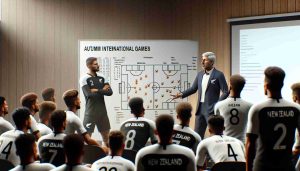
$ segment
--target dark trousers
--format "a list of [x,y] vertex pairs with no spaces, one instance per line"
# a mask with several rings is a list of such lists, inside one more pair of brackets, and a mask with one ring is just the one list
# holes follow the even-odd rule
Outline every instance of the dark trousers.
[[210,115],[205,113],[208,113],[204,111],[208,109],[205,109],[205,105],[203,103],[199,103],[198,110],[195,117],[195,130],[194,128],[195,132],[196,132],[200,135],[203,140],[204,138],[205,133],[207,126],[207,122],[208,118]]

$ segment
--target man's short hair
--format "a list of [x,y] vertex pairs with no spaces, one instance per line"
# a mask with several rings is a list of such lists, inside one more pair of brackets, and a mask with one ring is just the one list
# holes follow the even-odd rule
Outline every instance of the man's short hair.
[[0,96],[0,106],[1,108],[4,104],[4,102],[6,99],[2,96]]
[[294,83],[291,87],[293,95],[296,96],[300,96],[300,82],[296,83]]
[[215,63],[216,59],[216,57],[215,53],[211,52],[206,52],[202,54],[203,57],[207,57],[208,59],[214,63]]
[[97,58],[95,57],[90,57],[86,59],[86,66],[92,65],[91,64],[95,61],[97,61]]
[[36,101],[38,97],[36,93],[31,92],[26,94],[25,94],[21,97],[20,101],[21,105],[30,109],[32,108],[32,106]]
[[265,76],[265,82],[269,84],[269,89],[273,91],[280,91],[284,84],[285,73],[284,70],[279,67],[275,66],[271,66],[271,67],[266,68],[264,72]]
[[211,115],[210,117],[209,115],[208,122],[209,127],[216,131],[223,131],[224,127],[224,120],[223,116],[219,115]]
[[114,153],[121,149],[124,142],[124,134],[120,131],[111,131],[109,134],[109,146],[112,152],[114,152]]
[[50,99],[54,97],[55,90],[52,88],[47,88],[42,91],[42,96],[44,101],[50,101],[53,99]]
[[17,129],[22,129],[25,124],[25,123],[29,118],[30,120],[30,114],[31,114],[27,107],[22,107],[20,108],[15,109],[12,113],[12,117]]
[[78,159],[78,157],[80,157],[83,151],[84,145],[84,140],[81,135],[75,134],[72,134],[65,136],[63,140],[64,151],[67,158],[68,160],[72,159],[70,160]]
[[139,116],[143,111],[144,113],[143,100],[143,99],[139,97],[133,97],[135,98],[131,98],[128,104],[131,110],[131,113],[135,115],[135,116]]
[[177,114],[180,119],[181,120],[183,121],[187,121],[191,118],[192,114],[191,115],[192,109],[193,109],[191,104],[187,102],[182,102],[178,104],[176,108],[176,112]]
[[72,90],[66,90],[68,91],[64,92],[63,97],[63,99],[67,107],[73,107],[76,99],[77,99],[78,95],[78,91],[74,89],[70,89]]
[[172,116],[168,114],[163,114],[159,116],[158,116],[156,120],[156,128],[158,132],[158,134],[162,137],[168,137],[172,136],[173,132],[174,120]]
[[243,89],[246,82],[245,78],[238,74],[234,75],[233,74],[230,78],[230,84],[233,90],[234,91],[238,93],[240,93]]
[[33,155],[34,153],[34,149],[35,139],[34,135],[30,134],[22,134],[18,136],[15,141],[16,151],[17,155],[22,159],[27,158]]
[[50,113],[53,112],[56,108],[56,104],[54,102],[50,101],[45,101],[41,103],[40,106],[39,115],[40,119],[44,118],[45,117],[49,114],[50,111]]
[[64,122],[66,121],[66,112],[63,110],[57,110],[53,112],[50,118],[50,123],[54,130],[58,129],[62,127]]

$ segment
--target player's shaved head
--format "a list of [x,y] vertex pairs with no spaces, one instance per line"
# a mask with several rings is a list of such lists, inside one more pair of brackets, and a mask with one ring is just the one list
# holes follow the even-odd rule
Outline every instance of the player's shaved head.
[[223,116],[219,115],[211,115],[210,117],[209,115],[208,122],[209,129],[213,131],[213,133],[218,134],[222,134],[224,129],[224,120]]
[[74,89],[70,89],[72,90],[68,90],[63,93],[63,99],[67,107],[73,107],[75,104],[75,102],[78,96],[78,91]]
[[50,101],[45,101],[40,104],[40,108],[39,115],[40,119],[43,119],[49,117],[48,115],[52,113],[56,108],[56,104],[54,102]]
[[33,148],[36,148],[35,143],[35,139],[34,135],[30,134],[22,134],[18,136],[15,141],[16,150],[17,156],[18,154],[21,159],[21,160],[25,160],[33,156],[34,156],[34,151],[37,150]]
[[26,107],[23,107],[15,109],[12,113],[12,117],[17,129],[20,130],[22,130],[25,125],[26,125],[26,121],[30,120],[30,114],[31,114],[29,110]]
[[186,102],[182,102],[178,104],[176,108],[176,111],[178,118],[184,122],[188,121],[191,117],[192,115],[191,111],[192,113],[192,105],[190,103]]
[[284,70],[279,67],[275,66],[271,66],[271,67],[266,68],[264,72],[265,76],[265,83],[267,83],[268,87],[269,90],[274,91],[280,91],[282,88],[284,84],[285,73]]
[[241,75],[237,74],[236,75],[232,75],[230,78],[230,85],[233,91],[237,93],[240,93],[244,87],[244,86],[246,82],[246,80]]
[[72,164],[76,164],[72,162],[78,162],[78,159],[83,155],[84,141],[83,137],[77,134],[71,134],[64,137],[63,141],[64,151],[67,158],[68,163]]
[[90,57],[86,59],[86,66],[88,66],[92,64],[93,64],[94,61],[97,61],[97,58],[95,57]]
[[53,112],[50,119],[51,121],[50,123],[54,130],[58,130],[62,128],[64,124],[64,123],[66,120],[66,112],[62,110],[57,110]]
[[137,117],[141,116],[144,112],[145,110],[143,106],[143,99],[139,97],[133,97],[135,98],[131,98],[128,104],[131,110],[131,113],[135,115]]
[[118,150],[122,149],[124,142],[124,136],[122,132],[120,131],[111,131],[109,134],[109,147],[112,153],[112,155],[115,155],[116,154]]
[[42,96],[44,101],[53,101],[54,103],[54,98],[55,90],[52,88],[47,88],[42,91]]
[[157,116],[156,123],[156,128],[158,135],[160,138],[162,144],[167,144],[171,138],[173,133],[174,120],[172,116],[168,114],[163,114],[158,117]]

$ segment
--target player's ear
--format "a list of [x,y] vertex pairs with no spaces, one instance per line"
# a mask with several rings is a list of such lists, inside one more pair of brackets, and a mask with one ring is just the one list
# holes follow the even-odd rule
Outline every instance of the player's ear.
[[154,131],[155,136],[156,135],[158,135],[158,132],[156,128]]

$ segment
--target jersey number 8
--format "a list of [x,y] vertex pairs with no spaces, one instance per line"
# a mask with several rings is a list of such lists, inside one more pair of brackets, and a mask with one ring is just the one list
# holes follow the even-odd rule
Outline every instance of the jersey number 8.
[[136,135],[136,131],[134,130],[130,130],[127,134],[126,136],[125,147],[126,150],[132,150],[134,146],[134,139]]

